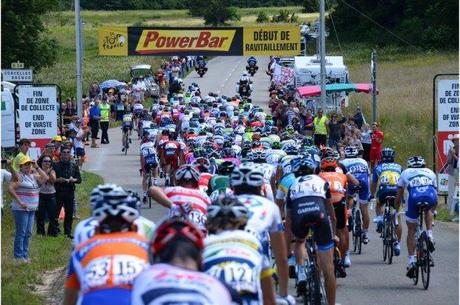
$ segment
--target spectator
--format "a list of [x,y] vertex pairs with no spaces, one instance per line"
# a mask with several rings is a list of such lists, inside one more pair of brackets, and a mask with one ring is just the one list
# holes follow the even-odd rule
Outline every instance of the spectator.
[[96,82],[94,82],[90,85],[89,90],[89,98],[92,100],[96,99],[100,94],[100,88],[98,83]]
[[451,216],[455,216],[455,211],[457,207],[458,210],[458,200],[455,199],[455,191],[459,184],[459,169],[458,165],[459,151],[459,134],[455,134],[451,139],[454,145],[449,149],[447,157],[447,172],[449,176],[448,179],[448,208],[450,212]]
[[85,137],[85,132],[78,126],[76,126],[71,129],[70,136],[72,140],[73,144],[73,147],[75,155],[78,159],[78,166],[81,168],[84,162],[85,158],[85,147],[83,141]]
[[13,198],[12,205],[12,209],[15,221],[15,225],[16,229],[14,243],[14,255],[15,259],[28,263],[29,261],[29,242],[32,235],[32,230],[35,213],[39,204],[39,184],[45,182],[48,178],[47,174],[31,159],[27,156],[23,156],[18,163],[20,169],[18,175],[18,180],[10,183],[8,190]]
[[123,102],[120,97],[120,99],[117,99],[114,105],[115,111],[115,120],[118,121],[122,121],[123,119],[123,115],[125,112],[125,106]]
[[313,121],[314,125],[314,144],[318,147],[325,146],[327,145],[328,125],[328,118],[325,116],[323,116],[323,111],[320,107],[318,110],[318,114],[314,119]]
[[353,118],[358,128],[361,129],[363,124],[364,124],[364,118],[361,111],[360,107],[358,107],[355,114],[354,114]]
[[89,121],[90,121],[89,117],[90,103],[88,99],[85,99],[83,102],[82,108],[83,110],[82,115],[83,113],[82,124],[82,129],[86,131],[85,144],[86,145],[90,145],[88,144],[89,140],[90,129],[90,125]]
[[314,122],[313,124],[314,119],[311,109],[303,108],[305,109],[304,111],[303,126],[304,124],[305,135],[310,136],[314,135],[313,134],[313,132]]
[[332,113],[331,119],[328,123],[329,135],[329,147],[333,148],[337,148],[337,145],[341,139],[342,128],[342,124],[346,121],[346,118],[342,118],[338,121],[338,116],[335,112],[333,115]]
[[52,159],[54,158],[55,146],[52,142],[50,142],[46,144],[44,150],[41,155],[40,158],[47,156],[51,158]]
[[65,137],[58,136],[54,136],[56,137],[53,137],[51,143],[55,144],[54,145],[54,151],[53,160],[54,162],[59,161],[60,155],[60,147],[61,149],[63,139],[65,139]]
[[66,105],[64,110],[63,108],[63,124],[65,125],[70,124],[74,116],[77,114],[76,109],[75,109],[71,99],[69,97],[66,101]]
[[[12,164],[10,160],[2,160],[1,167],[1,178],[0,183],[2,186],[4,182],[16,181],[18,179],[17,172],[12,168]],[[2,198],[1,205],[2,213],[3,215],[3,189],[4,188],[0,187],[0,198]]]
[[109,99],[104,99],[100,105],[99,104],[100,114],[100,125],[102,133],[101,138],[101,144],[109,144],[108,130],[109,126],[110,114],[110,106],[108,102]]
[[95,104],[94,102],[90,103],[91,109],[90,107],[89,114],[89,121],[91,129],[91,138],[92,142],[91,146],[92,148],[96,148],[98,147],[96,143],[97,135],[98,135],[99,127],[101,116],[101,112],[99,106],[99,100],[96,100]]
[[378,122],[374,122],[373,124],[372,122],[372,134],[371,143],[370,156],[371,168],[372,168],[377,165],[380,159],[381,155],[382,145],[384,138],[384,134],[380,129],[380,125]]
[[74,209],[75,189],[75,184],[81,183],[81,178],[79,168],[71,159],[70,149],[63,147],[61,150],[61,157],[59,162],[55,163],[53,167],[56,174],[56,180],[55,184],[57,207],[56,215],[59,215],[62,207],[64,207],[65,214],[64,223],[64,234],[70,238],[74,238],[71,234]]
[[368,162],[370,162],[370,151],[372,139],[372,132],[369,126],[369,124],[365,123],[364,123],[361,128],[361,141],[363,148],[363,159],[364,159]]
[[41,168],[47,175],[48,179],[40,185],[39,198],[39,202],[37,214],[37,234],[41,235],[45,235],[45,215],[47,215],[49,222],[48,226],[47,235],[56,237],[58,234],[58,229],[59,225],[57,221],[58,216],[56,214],[57,209],[56,206],[56,191],[54,185],[56,178],[56,174],[52,166],[52,159],[49,155],[44,155],[38,159],[37,163]]
[[15,157],[12,162],[12,168],[17,172],[19,172],[19,161],[26,157],[31,143],[32,142],[28,139],[27,139],[24,138],[19,141],[19,152]]

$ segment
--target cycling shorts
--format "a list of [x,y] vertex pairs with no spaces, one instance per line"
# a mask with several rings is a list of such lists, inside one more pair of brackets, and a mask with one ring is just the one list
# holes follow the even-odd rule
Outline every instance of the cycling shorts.
[[340,202],[336,203],[334,203],[334,208],[336,219],[336,229],[344,229],[346,225],[347,221],[347,207],[345,198],[343,198]]
[[[437,193],[434,187],[430,186],[425,186],[423,187],[415,188],[408,190],[408,197],[406,203],[406,207],[405,214],[407,222],[417,222],[419,214],[419,210],[418,205],[420,203],[427,203],[426,208],[431,209],[437,205]],[[423,189],[423,191],[420,190]]]
[[133,127],[132,123],[124,123],[123,122],[122,127],[123,132],[125,132],[129,131],[133,129]]
[[[377,198],[379,203],[383,205],[384,204],[387,197],[390,196],[396,197],[397,193],[397,187],[389,186],[382,186],[384,187],[380,187],[376,195]],[[394,206],[394,202],[391,204],[393,208],[395,208]]]
[[359,181],[360,184],[358,188],[350,183],[348,186],[348,188],[347,192],[349,196],[354,196],[357,191],[359,195],[359,199],[361,203],[367,203],[369,198],[370,193],[369,182],[369,175],[366,173],[357,173],[352,175]]
[[109,289],[100,289],[88,292],[82,296],[80,305],[93,305],[108,304],[127,305],[131,305],[131,289],[123,288],[111,288]]
[[334,245],[331,227],[329,219],[327,216],[325,205],[325,199],[314,196],[307,196],[295,200],[291,203],[290,208],[291,222],[292,220],[291,229],[294,235],[298,239],[302,239],[307,236],[310,226],[313,230],[313,237],[317,245],[319,250],[328,250],[335,246]]
[[76,156],[81,157],[85,156],[85,149],[80,147],[76,147],[78,148],[75,148],[75,152]]
[[140,117],[142,115],[143,111],[143,109],[134,109],[133,111],[133,115],[136,117]]
[[165,156],[164,159],[164,164],[170,165],[174,170],[178,168],[178,156],[176,155],[172,155],[174,156]]
[[146,157],[144,157],[144,170],[146,173],[150,171],[152,168],[156,168],[158,165],[158,161],[156,156],[154,155],[150,155]]

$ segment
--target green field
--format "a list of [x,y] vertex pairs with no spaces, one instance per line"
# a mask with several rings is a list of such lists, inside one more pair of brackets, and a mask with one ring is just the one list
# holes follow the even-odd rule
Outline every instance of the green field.
[[[380,93],[378,97],[379,120],[383,123],[383,129],[386,134],[386,145],[395,146],[398,152],[397,158],[401,163],[411,154],[423,154],[430,163],[432,156],[431,150],[432,78],[438,73],[458,73],[458,51],[439,53],[433,53],[412,49],[406,46],[395,47],[390,44],[385,48],[377,48],[378,60],[378,86]],[[109,79],[129,79],[129,65],[142,62],[157,67],[163,58],[155,57],[99,57],[97,39],[98,28],[104,25],[197,26],[203,25],[203,19],[189,17],[186,10],[158,10],[154,11],[81,11],[84,24],[84,64],[83,68],[84,92],[87,92],[88,84],[93,81],[101,81]],[[57,83],[63,90],[63,98],[75,96],[75,32],[73,11],[49,13],[44,19],[50,35],[58,40],[60,45],[58,62],[52,67],[43,69],[36,77],[36,82]],[[355,82],[368,82],[370,78],[370,56],[373,46],[358,43],[342,45],[340,50],[332,30],[326,44],[328,55],[343,55],[350,72],[351,79]],[[318,14],[301,14],[302,7],[292,7],[280,8],[260,8],[240,9],[241,20],[230,25],[238,26],[254,25],[257,14],[261,10],[265,11],[270,17],[281,9],[285,9],[299,16],[299,22],[316,20]],[[370,95],[350,94],[351,106],[348,111],[354,111],[356,105],[360,105],[370,121],[371,99]],[[314,43],[309,47],[310,53],[314,51]]]

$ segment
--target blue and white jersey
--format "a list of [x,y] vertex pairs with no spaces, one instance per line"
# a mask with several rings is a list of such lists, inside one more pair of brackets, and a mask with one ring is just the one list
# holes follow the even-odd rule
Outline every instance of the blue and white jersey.
[[436,177],[435,173],[431,170],[427,168],[408,168],[402,172],[398,182],[398,188],[405,188],[409,193],[413,192],[422,193],[426,191],[431,188],[432,189],[436,189],[437,187]]
[[340,161],[340,163],[344,165],[346,168],[348,173],[352,173],[355,177],[355,174],[365,174],[369,175],[369,168],[367,163],[364,159],[360,158],[347,158]]
[[142,156],[143,156],[145,163],[149,163],[153,162],[157,160],[157,152],[155,146],[156,145],[152,142],[147,142],[142,144],[141,143],[140,151]]

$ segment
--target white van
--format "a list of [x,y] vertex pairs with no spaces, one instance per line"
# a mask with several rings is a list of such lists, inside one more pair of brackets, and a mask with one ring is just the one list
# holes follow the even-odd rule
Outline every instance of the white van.
[[9,148],[15,146],[15,104],[12,93],[9,88],[3,87],[1,94],[1,130],[2,128],[1,135],[2,139],[1,140],[1,144],[2,148]]

